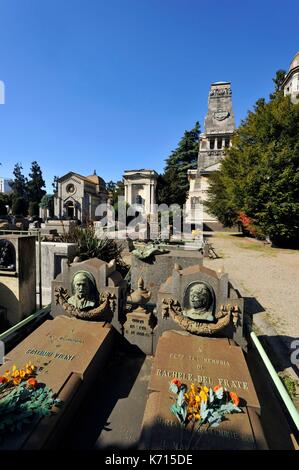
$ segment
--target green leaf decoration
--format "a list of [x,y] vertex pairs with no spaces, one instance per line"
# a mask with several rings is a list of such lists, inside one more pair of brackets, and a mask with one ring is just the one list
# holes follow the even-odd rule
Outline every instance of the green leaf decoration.
[[1,394],[0,395],[0,440],[3,439],[7,432],[20,432],[25,424],[27,425],[33,422],[36,418],[49,415],[53,406],[62,406],[62,401],[55,398],[52,390],[45,386],[35,389],[27,388],[27,384],[21,382],[20,384]]
[[169,390],[173,393],[177,394],[178,392],[178,388],[176,384],[172,383],[170,383],[170,385]]
[[182,405],[184,402],[185,401],[184,392],[185,391],[181,390],[178,395],[177,402],[178,406],[182,406]]
[[182,413],[181,411],[182,416],[182,420],[184,420],[181,422],[185,423],[187,416],[187,405],[185,402],[185,406],[182,407]]
[[207,394],[207,400],[197,400],[202,387],[198,387],[191,392],[192,388],[189,389],[193,400],[196,393],[197,405],[191,404],[192,413],[188,414],[189,395],[185,396],[188,387],[184,384],[181,384],[179,388],[171,383],[170,386],[171,391],[176,391],[177,398],[175,403],[171,406],[170,410],[176,417],[180,423],[187,426],[190,421],[194,424],[196,422],[198,426],[198,430],[203,424],[207,425],[207,428],[212,427],[217,427],[225,419],[225,415],[238,412],[242,412],[243,411],[232,402],[228,391],[222,387],[219,387],[215,392],[211,387]]
[[220,387],[220,389],[219,387],[215,393],[215,396],[216,394],[217,399],[221,400],[223,397],[224,391],[222,387]]

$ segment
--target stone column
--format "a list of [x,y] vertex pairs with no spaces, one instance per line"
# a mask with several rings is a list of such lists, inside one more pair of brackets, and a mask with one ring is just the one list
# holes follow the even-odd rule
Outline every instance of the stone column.
[[154,205],[156,201],[155,198],[155,184],[153,183],[151,183],[151,205]]
[[150,208],[151,202],[151,189],[150,182],[146,182],[146,192],[145,190],[146,195],[145,206],[145,210],[146,214],[149,214],[151,211],[151,206]]
[[128,204],[130,204],[131,206],[132,202],[132,183],[130,182],[128,182]]

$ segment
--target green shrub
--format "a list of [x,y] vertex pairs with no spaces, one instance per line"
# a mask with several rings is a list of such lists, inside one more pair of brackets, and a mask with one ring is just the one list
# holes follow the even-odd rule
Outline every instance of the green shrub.
[[16,197],[18,198],[14,198],[12,204],[12,211],[13,215],[22,216],[26,216],[28,212],[28,203],[26,199],[22,197]]
[[31,201],[30,200],[29,207],[29,215],[32,216],[39,216],[39,204],[37,202]]
[[92,227],[83,228],[79,227],[71,227],[69,233],[60,234],[60,242],[78,243],[77,255],[80,259],[82,261],[92,258],[97,258],[107,262],[115,259],[117,268],[122,274],[126,274],[127,268],[121,256],[122,248],[115,240],[107,238],[107,237],[100,239],[96,237],[94,228]]

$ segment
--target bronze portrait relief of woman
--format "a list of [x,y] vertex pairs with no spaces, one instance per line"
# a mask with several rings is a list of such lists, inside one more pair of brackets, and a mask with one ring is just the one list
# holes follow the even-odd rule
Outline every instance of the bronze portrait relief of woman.
[[213,321],[214,317],[213,315],[215,302],[213,289],[205,282],[201,281],[202,282],[194,282],[189,285],[186,290],[184,296],[183,311],[183,315],[191,319],[196,320],[200,320]]

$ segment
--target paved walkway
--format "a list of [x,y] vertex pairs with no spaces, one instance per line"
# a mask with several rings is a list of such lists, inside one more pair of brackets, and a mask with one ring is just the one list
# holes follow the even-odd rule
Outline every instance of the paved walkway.
[[276,340],[274,349],[278,350],[277,334],[286,347],[284,360],[282,360],[280,370],[285,370],[292,366],[290,359],[293,351],[292,346],[293,339],[299,339],[299,250],[293,250],[272,248],[262,242],[235,234],[215,232],[208,238],[220,258],[216,260],[205,258],[203,264],[215,270],[222,269],[228,273],[231,281],[239,287],[241,295],[250,299],[249,303],[257,334],[267,335],[271,341]]

